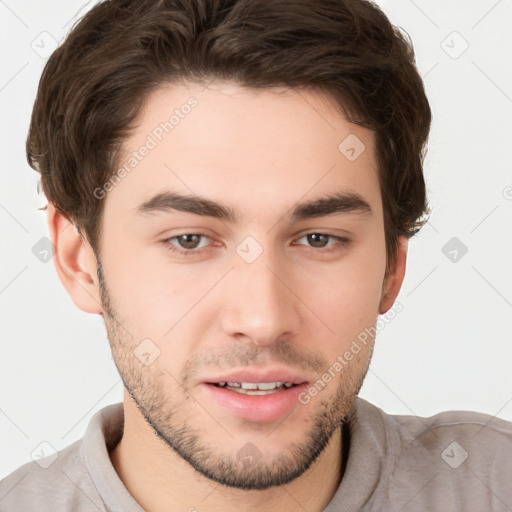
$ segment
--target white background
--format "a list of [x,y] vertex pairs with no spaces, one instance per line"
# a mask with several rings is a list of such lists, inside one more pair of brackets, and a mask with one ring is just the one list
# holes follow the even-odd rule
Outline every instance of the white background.
[[[378,337],[372,366],[360,395],[391,413],[427,416],[446,409],[476,410],[512,420],[512,285],[512,178],[511,169],[512,49],[510,38],[511,0],[384,0],[379,2],[394,23],[406,29],[415,44],[419,69],[424,78],[434,117],[426,166],[426,178],[432,210],[431,221],[410,244],[407,275],[399,299],[403,309]],[[32,451],[45,440],[58,450],[81,438],[91,416],[103,406],[122,400],[122,385],[111,358],[108,342],[101,317],[84,313],[73,304],[57,277],[52,260],[43,264],[32,252],[32,247],[48,232],[44,212],[38,210],[46,201],[36,192],[37,175],[26,163],[24,145],[37,84],[46,59],[38,56],[65,36],[78,12],[82,14],[93,5],[79,0],[24,1],[4,0],[0,2],[1,73],[0,80],[1,129],[0,174],[0,330],[1,342],[0,381],[0,479],[31,458]],[[441,249],[454,236],[468,247],[468,252],[454,264]]]

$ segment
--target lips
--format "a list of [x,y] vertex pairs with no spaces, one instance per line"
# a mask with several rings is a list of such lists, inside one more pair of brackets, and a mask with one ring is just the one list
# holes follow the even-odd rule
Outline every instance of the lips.
[[275,367],[263,370],[259,369],[246,369],[233,371],[220,375],[208,377],[202,380],[200,387],[208,398],[210,403],[231,415],[245,420],[257,422],[270,422],[282,419],[292,413],[300,404],[298,396],[308,385],[312,378],[306,375],[301,375],[288,369]]
[[236,370],[225,374],[204,378],[203,383],[218,385],[221,383],[232,384],[240,384],[244,383],[249,384],[256,384],[273,383],[297,385],[305,383],[309,381],[310,377],[305,375],[300,375],[286,368],[271,368],[263,370],[249,369]]
[[218,387],[241,394],[258,395],[266,395],[286,390],[296,385],[289,382],[263,382],[259,383],[237,382],[226,382],[222,381],[217,384],[212,384]]

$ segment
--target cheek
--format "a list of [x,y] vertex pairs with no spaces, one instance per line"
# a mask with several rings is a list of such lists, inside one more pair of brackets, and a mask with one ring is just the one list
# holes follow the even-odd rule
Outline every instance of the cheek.
[[380,300],[380,287],[375,286],[375,283],[366,283],[359,281],[340,281],[339,284],[333,283],[321,293],[316,294],[315,310],[331,330],[332,348],[343,351],[343,347],[367,328],[374,325],[377,319]]
[[110,279],[120,319],[130,333],[138,340],[150,339],[160,350],[156,365],[166,370],[171,384],[178,380],[182,364],[200,347],[205,338],[205,333],[213,327],[204,318],[214,319],[218,317],[215,313],[216,303],[212,301],[209,292],[219,280],[219,276],[215,269],[208,270],[200,265],[150,265],[127,259],[113,269]]
[[115,257],[103,263],[105,278],[113,303],[118,320],[124,324],[136,337],[159,338],[172,327],[174,318],[178,312],[175,307],[179,304],[178,297],[184,295],[180,284],[162,275],[161,270],[143,261],[138,261],[133,257]]
[[323,340],[324,346],[328,347],[331,353],[338,353],[343,351],[360,333],[373,326],[377,320],[382,290],[382,284],[385,268],[385,257],[379,262],[365,258],[361,255],[355,255],[351,259],[325,273],[308,279],[303,288],[307,291],[308,303],[329,328],[331,336],[326,337],[332,341],[326,345],[327,339]]

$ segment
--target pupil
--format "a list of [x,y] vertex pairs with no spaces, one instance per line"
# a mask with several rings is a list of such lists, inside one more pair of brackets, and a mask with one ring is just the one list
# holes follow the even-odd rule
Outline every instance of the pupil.
[[[327,239],[326,235],[321,234],[317,233],[312,233],[314,234],[309,234],[308,237],[310,237],[309,241],[313,247],[325,247]],[[323,243],[321,240],[319,244],[319,238],[320,238],[322,237],[324,238]]]
[[198,242],[198,239],[199,235],[191,234],[187,234],[185,235],[181,235],[179,241],[183,248],[187,249],[191,249],[195,248]]

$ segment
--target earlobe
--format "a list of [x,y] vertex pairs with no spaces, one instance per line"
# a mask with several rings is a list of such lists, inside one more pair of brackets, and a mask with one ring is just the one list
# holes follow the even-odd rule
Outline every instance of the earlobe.
[[75,226],[68,217],[58,210],[53,204],[49,203],[47,207],[47,220],[52,241],[54,245],[54,261],[57,273],[60,279],[76,306],[86,312],[100,314],[102,311],[96,267],[96,262],[93,250],[88,242],[80,236]]
[[405,274],[408,243],[408,239],[405,237],[399,237],[399,244],[396,258],[392,267],[388,272],[384,280],[384,281],[379,309],[379,314],[384,314],[392,307],[401,288]]

